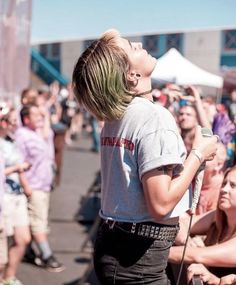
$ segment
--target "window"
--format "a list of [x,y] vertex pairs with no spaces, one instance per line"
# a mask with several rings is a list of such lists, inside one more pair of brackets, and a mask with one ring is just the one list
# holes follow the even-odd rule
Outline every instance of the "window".
[[40,52],[42,55],[43,56],[47,58],[48,54],[48,45],[47,44],[43,44],[41,45],[40,46]]
[[236,51],[236,30],[226,30],[223,35],[224,39],[224,50],[227,51]]
[[158,51],[159,36],[157,35],[152,35],[148,36],[144,36],[143,41],[143,45],[145,50],[146,49],[149,53],[153,54],[156,54]]
[[222,43],[221,60],[220,65],[222,66],[226,66],[235,67],[236,65],[236,30],[226,30],[222,31]]
[[166,37],[166,50],[168,50],[172,48],[175,48],[180,51],[181,49],[182,38],[182,34],[168,34]]
[[60,43],[55,43],[51,44],[51,58],[59,58],[60,56]]
[[60,43],[53,43],[51,44],[44,44],[40,45],[40,52],[45,58],[50,59],[56,59],[60,58],[60,47],[61,47]]

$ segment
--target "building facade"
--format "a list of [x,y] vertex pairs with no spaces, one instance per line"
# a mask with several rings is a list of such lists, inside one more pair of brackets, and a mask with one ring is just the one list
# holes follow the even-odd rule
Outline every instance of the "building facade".
[[[219,75],[223,66],[236,67],[236,30],[221,30],[213,31],[203,31],[182,33],[166,34],[153,35],[134,37],[129,37],[129,40],[134,41],[139,41],[143,43],[143,47],[151,54],[157,58],[161,56],[173,47],[180,51],[180,53],[193,63],[210,72]],[[91,43],[91,40],[87,41],[70,41],[58,43],[53,43],[34,46],[44,58],[56,68],[56,70],[65,76],[70,82],[73,69],[76,61],[85,48]]]

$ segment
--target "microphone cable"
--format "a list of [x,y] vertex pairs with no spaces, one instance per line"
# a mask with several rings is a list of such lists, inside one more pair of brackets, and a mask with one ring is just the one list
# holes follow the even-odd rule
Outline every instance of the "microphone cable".
[[187,234],[186,240],[184,246],[183,252],[180,264],[180,267],[177,280],[176,285],[179,285],[180,280],[183,268],[184,262],[184,258],[186,251],[188,241],[190,234],[191,227],[192,223],[193,215],[191,212],[190,217],[189,224]]

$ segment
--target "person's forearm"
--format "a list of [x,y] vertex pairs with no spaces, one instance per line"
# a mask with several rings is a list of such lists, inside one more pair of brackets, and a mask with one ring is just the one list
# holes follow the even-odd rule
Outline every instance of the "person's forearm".
[[170,249],[168,260],[169,262],[176,263],[176,264],[180,263],[183,255],[184,247],[185,246],[172,246]]
[[31,188],[25,175],[25,173],[20,173],[19,176],[21,185],[26,196],[29,196],[27,197],[31,196],[32,192]]
[[19,165],[18,164],[16,165],[10,166],[5,168],[5,172],[4,170],[6,176],[11,174],[15,172],[18,172],[19,170]]
[[205,109],[203,107],[201,99],[199,98],[198,100],[197,98],[195,104],[198,115],[199,121],[201,126],[204,127],[211,129],[212,127],[207,117]]
[[175,207],[175,206],[180,200],[186,191],[189,187],[197,172],[200,166],[200,162],[198,158],[192,153],[190,153],[188,157],[185,161],[183,170],[180,174],[180,175],[172,179],[169,189],[167,194],[169,199],[168,203],[169,211]]
[[[185,252],[184,258],[184,262],[188,264],[195,263],[202,263],[198,258],[198,252],[202,250],[202,248],[187,246]],[[172,246],[170,249],[169,257],[168,260],[173,263],[177,263],[177,264],[181,262],[183,256],[184,246]],[[206,265],[205,263],[204,265]]]
[[[236,261],[236,257],[232,253],[235,248],[235,238],[223,243],[199,248],[200,247],[195,247],[187,246],[184,257],[184,262],[189,264],[192,263],[200,263],[206,266],[221,267],[235,267]],[[183,252],[184,246],[174,246],[170,249],[169,260],[174,263],[179,263],[182,259]]]
[[51,128],[51,124],[49,115],[47,115],[49,114],[45,115],[44,120],[44,125],[42,130],[42,134],[43,138],[47,140],[50,134]]

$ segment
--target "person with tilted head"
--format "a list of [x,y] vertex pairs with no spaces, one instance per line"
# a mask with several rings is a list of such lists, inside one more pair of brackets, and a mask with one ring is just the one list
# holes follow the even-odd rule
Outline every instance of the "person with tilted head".
[[190,194],[188,188],[200,165],[203,161],[212,159],[216,151],[216,137],[203,138],[199,127],[192,147],[196,150],[192,151],[186,160],[186,151],[174,119],[168,110],[153,103],[151,85],[151,74],[156,65],[156,60],[143,49],[141,43],[131,42],[124,38],[115,30],[109,30],[87,48],[77,61],[73,73],[73,87],[75,95],[79,102],[98,119],[105,122],[101,134],[101,206],[100,215],[102,220],[96,238],[94,252],[94,265],[97,277],[102,284],[168,284],[168,279],[165,272],[169,250],[178,231],[178,216],[189,207]]

